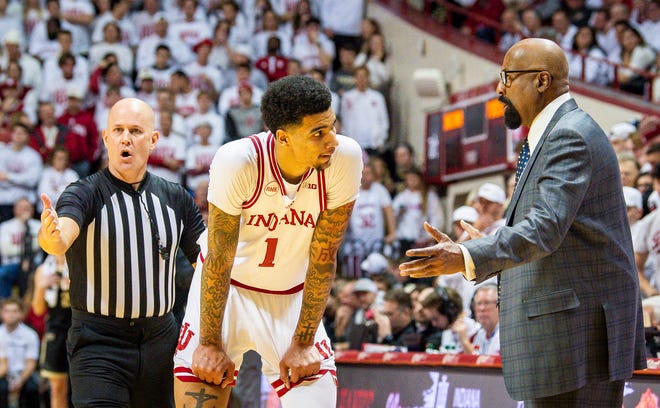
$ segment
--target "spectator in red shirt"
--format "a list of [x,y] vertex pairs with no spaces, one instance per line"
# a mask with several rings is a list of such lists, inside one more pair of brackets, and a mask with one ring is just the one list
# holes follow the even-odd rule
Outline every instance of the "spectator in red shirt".
[[79,147],[77,154],[70,150],[70,158],[73,169],[82,177],[91,174],[93,165],[100,155],[99,144],[99,133],[93,115],[89,112],[82,109],[82,103],[83,93],[81,89],[71,88],[67,94],[67,103],[65,111],[57,120],[58,124],[69,129],[72,139],[82,142],[86,147],[83,155],[83,148]]
[[28,101],[36,98],[28,98],[26,106],[26,98],[32,89],[31,87],[25,85],[21,82],[22,70],[20,63],[16,61],[10,61],[7,66],[5,78],[0,84],[0,120],[3,126],[8,127],[10,124],[10,119],[15,113],[25,111],[34,108],[34,105]]
[[71,131],[67,126],[57,123],[54,106],[51,102],[43,102],[39,104],[38,115],[39,120],[38,124],[34,129],[28,145],[34,149],[40,154],[44,163],[46,163],[49,155],[56,145],[62,145],[69,151],[71,163],[77,163],[87,159],[88,153],[87,141]]
[[269,82],[275,81],[288,75],[288,69],[289,59],[281,55],[281,42],[280,38],[273,34],[267,41],[267,55],[260,58],[255,62],[255,67],[264,72]]

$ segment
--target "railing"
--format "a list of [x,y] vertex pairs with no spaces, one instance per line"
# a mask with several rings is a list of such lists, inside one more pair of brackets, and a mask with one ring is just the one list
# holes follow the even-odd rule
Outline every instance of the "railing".
[[[660,78],[660,74],[655,74],[649,71],[634,69],[603,59],[598,59],[568,50],[566,52],[582,57],[582,71],[579,77],[584,83],[586,64],[586,59],[590,58],[611,67],[614,72],[614,79],[611,84],[605,86],[592,83],[587,84],[603,89],[617,90],[636,99],[648,102],[653,102],[653,88],[655,79]],[[381,3],[404,3],[402,6],[412,8],[430,15],[433,6],[440,7],[442,11],[439,14],[436,10],[435,16],[439,24],[444,24],[451,25],[450,23],[457,14],[466,20],[470,19],[494,30],[495,39],[497,43],[505,31],[503,26],[499,22],[477,14],[459,6],[450,3],[444,0],[381,0]],[[643,94],[640,95],[622,90],[621,91],[619,82],[617,78],[619,69],[626,69],[631,71],[645,79],[644,84]]]

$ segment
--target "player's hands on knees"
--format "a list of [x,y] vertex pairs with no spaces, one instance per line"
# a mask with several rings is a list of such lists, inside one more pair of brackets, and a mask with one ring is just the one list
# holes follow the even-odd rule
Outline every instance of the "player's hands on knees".
[[280,378],[289,389],[292,383],[294,384],[306,377],[314,375],[319,372],[321,364],[321,355],[313,344],[308,346],[303,346],[292,343],[287,351],[284,355],[279,365],[280,369]]
[[233,383],[234,379],[235,365],[228,356],[219,346],[209,345],[199,345],[193,353],[192,362],[192,371],[199,379],[208,383],[219,385],[223,388]]

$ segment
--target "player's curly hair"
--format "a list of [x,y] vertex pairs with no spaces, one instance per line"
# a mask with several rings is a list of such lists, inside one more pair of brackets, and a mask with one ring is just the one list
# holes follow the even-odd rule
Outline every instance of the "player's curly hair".
[[279,129],[284,129],[288,126],[301,124],[304,117],[310,115],[326,112],[331,106],[331,95],[329,89],[323,84],[313,79],[303,75],[292,75],[271,83],[262,98],[261,105],[262,118],[266,126],[274,133]]

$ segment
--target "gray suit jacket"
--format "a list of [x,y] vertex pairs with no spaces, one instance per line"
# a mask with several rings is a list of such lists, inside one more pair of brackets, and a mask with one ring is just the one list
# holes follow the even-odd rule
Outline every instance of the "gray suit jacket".
[[632,376],[632,370],[646,367],[640,292],[617,161],[614,152],[601,128],[570,99],[560,107],[545,130],[522,175],[507,212],[507,225],[492,236],[463,243],[473,258],[478,283],[501,271],[500,324],[501,353],[505,383],[511,396],[521,401],[573,391],[591,382],[624,379]]

